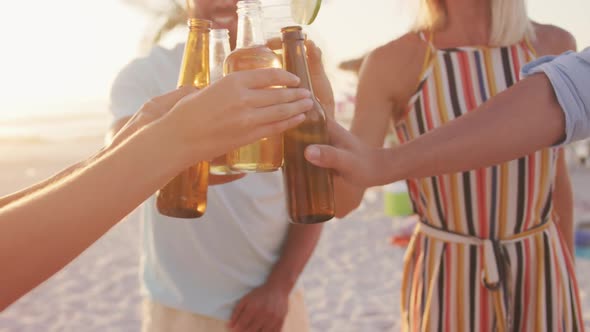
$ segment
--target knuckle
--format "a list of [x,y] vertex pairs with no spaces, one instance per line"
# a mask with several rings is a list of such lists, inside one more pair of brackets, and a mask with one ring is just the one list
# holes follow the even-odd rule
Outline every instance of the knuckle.
[[241,110],[242,109],[247,108],[251,105],[252,101],[252,98],[246,93],[240,93],[237,98],[235,107],[236,105],[237,110]]
[[[243,117],[243,126],[248,128],[252,127],[254,122],[254,118],[252,113],[245,113]],[[256,304],[253,304],[254,307],[256,307]]]
[[222,78],[220,82],[220,83],[224,83],[227,87],[229,89],[234,89],[239,88],[239,73],[230,73]]
[[154,97],[156,98],[152,98],[146,102],[144,104],[142,108],[146,109],[147,110],[151,110],[158,107],[158,103],[157,98],[159,97]]
[[269,79],[273,82],[275,82],[281,80],[282,76],[282,72],[281,70],[276,68],[272,68],[269,72]]
[[238,110],[243,108],[247,106],[248,102],[248,92],[240,89],[236,91],[235,91],[230,95],[228,96],[229,100],[228,100],[232,110]]

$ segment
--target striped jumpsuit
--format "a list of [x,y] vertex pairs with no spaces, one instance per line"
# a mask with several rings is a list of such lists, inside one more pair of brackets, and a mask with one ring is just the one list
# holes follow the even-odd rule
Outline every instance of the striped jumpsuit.
[[[421,219],[406,254],[402,290],[402,316],[405,331],[580,331],[584,329],[575,274],[571,257],[554,222],[552,198],[557,153],[556,149],[546,149],[516,160],[482,169],[408,181],[409,191],[416,211]],[[507,47],[465,47],[449,49],[437,49],[420,33],[429,46],[417,91],[411,98],[402,118],[396,122],[396,132],[401,143],[408,142],[476,108],[490,98],[518,81],[521,66],[534,58],[535,51],[527,40]]]

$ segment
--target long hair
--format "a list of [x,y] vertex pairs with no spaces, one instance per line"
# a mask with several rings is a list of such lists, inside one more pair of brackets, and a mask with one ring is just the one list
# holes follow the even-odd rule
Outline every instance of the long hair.
[[[490,45],[495,46],[504,46],[516,43],[526,37],[530,40],[534,40],[535,36],[533,26],[529,18],[527,13],[525,0],[490,0],[491,8],[491,23],[489,41]],[[447,10],[442,0],[420,0],[419,7],[415,22],[412,29],[414,31],[430,30],[435,31],[444,27],[446,23]]]

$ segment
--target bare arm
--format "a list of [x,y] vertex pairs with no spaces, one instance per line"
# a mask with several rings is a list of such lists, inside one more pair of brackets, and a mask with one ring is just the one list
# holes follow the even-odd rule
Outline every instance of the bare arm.
[[[395,179],[410,178],[419,178],[437,174],[470,170],[511,160],[557,143],[564,139],[565,120],[548,78],[541,74],[524,80],[484,104],[478,111],[467,114],[443,127],[445,130],[437,130],[407,144],[403,145],[389,153],[387,157],[398,166],[391,168],[390,177]],[[404,160],[395,156],[403,153]]]
[[6,205],[40,190],[46,188],[52,184],[59,181],[72,173],[77,170],[84,167],[88,162],[81,162],[73,165],[63,170],[47,179],[15,193],[10,194],[0,198],[0,209]]
[[123,141],[114,140],[114,144],[102,153],[80,164],[78,169],[47,186],[0,208],[0,286],[0,311],[63,267],[106,232],[113,225],[186,166],[264,137],[277,134],[304,121],[303,113],[313,105],[307,98],[309,92],[302,89],[265,89],[269,86],[292,86],[298,83],[298,78],[281,70],[259,70],[233,74],[209,89],[189,95],[178,101],[188,91],[181,89],[150,101],[143,108],[172,107],[172,111]]
[[480,168],[515,159],[563,141],[565,134],[565,119],[548,78],[543,74],[536,74],[516,84],[485,103],[476,111],[467,114],[447,124],[412,141],[392,149],[380,149],[367,147],[344,129],[333,123],[330,125],[331,137],[335,146],[311,146],[306,151],[306,157],[314,164],[335,169],[346,181],[366,187],[390,183],[403,179],[425,177]]
[[267,279],[267,283],[271,283],[283,288],[287,293],[291,291],[313,252],[319,240],[323,226],[323,224],[305,225],[290,224],[285,242],[283,246],[281,257],[274,266],[271,273]]
[[280,331],[288,311],[289,295],[315,248],[321,234],[322,224],[308,225],[297,225],[291,224],[284,243],[281,256],[274,266],[265,283],[245,295],[237,304],[233,311],[228,327],[235,331]]
[[[389,94],[389,84],[383,81],[383,77],[382,73],[384,65],[382,57],[375,53],[371,53],[366,59],[361,69],[359,79],[354,116],[351,127],[350,132],[361,140],[366,145],[372,147],[382,147],[390,122],[393,109],[393,103]],[[343,180],[339,177],[334,178],[336,215],[338,217],[343,217],[358,207],[362,200],[366,188],[357,186]]]
[[[98,154],[88,160],[83,161],[75,164],[46,179],[20,191],[5,196],[0,198],[0,208],[10,203],[27,196],[35,192],[43,189],[65,178],[77,170],[82,169],[87,166],[89,162],[101,156],[106,151],[104,150],[98,152]],[[117,122],[108,133],[108,139],[111,141],[118,131],[121,130],[131,117],[127,117]]]
[[565,240],[568,249],[573,258],[574,250],[574,228],[573,211],[574,207],[573,200],[573,195],[569,172],[565,158],[564,150],[561,148],[557,161],[557,165],[553,196],[554,202],[554,209],[557,216],[557,225]]
[[[156,189],[165,184],[167,179],[173,176],[180,160],[178,152],[171,149],[163,149],[154,153],[152,147],[160,143],[147,130],[144,134],[135,136],[128,144],[78,165],[76,171],[55,181],[47,181],[48,185],[27,198],[5,206],[0,212],[0,264],[3,272],[0,276],[0,282],[3,286],[3,290],[0,294],[0,311],[25,293],[36,286],[63,267],[102,235]],[[156,168],[148,167],[157,163],[162,158],[169,158],[171,162]],[[100,183],[109,183],[101,187]]]
[[[232,182],[239,179],[243,178],[246,174],[221,175],[209,174],[209,178],[208,185],[217,185]],[[107,135],[107,139],[110,141],[114,139],[117,135],[121,129],[123,129],[128,122],[131,117],[125,117],[116,121],[111,127]],[[158,114],[153,116],[158,118],[162,114]],[[146,120],[151,122],[151,118]]]

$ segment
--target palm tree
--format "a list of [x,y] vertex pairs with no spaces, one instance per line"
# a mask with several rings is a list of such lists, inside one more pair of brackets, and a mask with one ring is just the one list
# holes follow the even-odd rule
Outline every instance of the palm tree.
[[[185,22],[187,18],[186,9],[187,0],[122,0],[123,2],[142,10],[152,17],[157,22],[152,30],[147,32],[141,44],[145,47],[149,47],[159,42],[164,35]],[[330,0],[322,0],[322,3],[328,3]]]
[[155,23],[152,28],[147,31],[141,43],[143,47],[149,47],[159,42],[164,35],[185,22],[187,17],[185,4],[183,0],[122,0],[123,2],[142,10],[154,19]]

